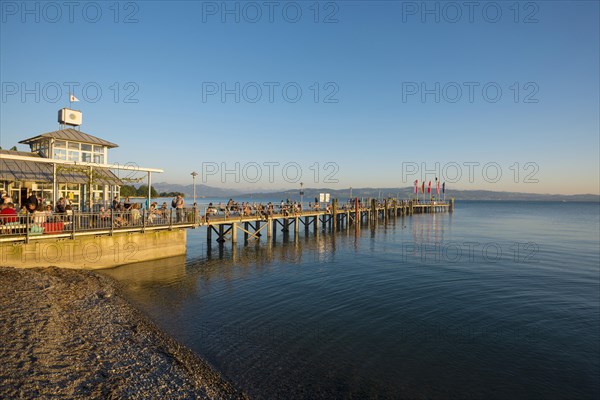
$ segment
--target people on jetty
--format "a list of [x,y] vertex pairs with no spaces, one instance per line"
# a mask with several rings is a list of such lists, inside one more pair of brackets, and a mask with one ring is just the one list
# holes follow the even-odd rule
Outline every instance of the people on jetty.
[[183,221],[183,216],[184,200],[180,193],[173,199],[172,203],[172,207],[175,208],[176,212],[176,219],[177,223],[179,223]]

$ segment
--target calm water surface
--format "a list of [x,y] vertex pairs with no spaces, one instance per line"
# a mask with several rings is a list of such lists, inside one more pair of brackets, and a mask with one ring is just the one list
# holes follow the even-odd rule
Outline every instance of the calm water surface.
[[254,398],[598,398],[600,394],[600,305],[600,207],[598,203],[461,202],[453,214],[419,215],[372,227],[317,235],[283,238],[280,232],[274,245],[264,238],[258,243],[206,247],[205,229],[188,231],[188,256],[112,269],[106,273],[124,282],[131,299],[172,335],[198,353]]

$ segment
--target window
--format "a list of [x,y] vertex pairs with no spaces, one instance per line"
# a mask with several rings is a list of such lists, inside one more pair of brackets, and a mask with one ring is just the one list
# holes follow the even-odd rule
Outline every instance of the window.
[[104,159],[104,146],[99,146],[95,145],[93,146],[94,152],[94,163],[103,164],[104,164],[105,160]]
[[94,154],[94,163],[100,164],[104,164],[104,155],[102,154]]
[[66,160],[66,155],[67,157],[66,150],[58,149],[55,148],[54,150],[53,159],[62,160]]
[[80,161],[79,155],[79,151],[70,151],[72,150],[68,151],[68,161],[73,161],[77,162]]
[[55,140],[54,145],[55,148],[66,148],[66,141],[59,140]]
[[81,161],[86,162],[92,162],[92,154],[93,146],[89,144],[81,144]]
[[80,148],[80,144],[75,142],[68,142],[68,149],[73,150],[79,150]]

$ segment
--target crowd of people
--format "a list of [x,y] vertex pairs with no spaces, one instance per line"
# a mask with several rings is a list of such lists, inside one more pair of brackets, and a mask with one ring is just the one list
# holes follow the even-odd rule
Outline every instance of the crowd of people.
[[[184,222],[185,217],[183,197],[179,195],[174,198],[172,203],[173,213],[165,202],[159,207],[157,202],[146,204],[145,211],[142,203],[132,203],[128,196],[122,201],[115,195],[111,207],[97,206],[90,212],[78,213],[77,221],[79,228],[103,228],[133,226],[140,226],[144,222],[148,224],[168,223],[172,220],[177,223]],[[73,206],[68,198],[62,197],[57,200],[55,207],[32,193],[19,207],[6,192],[1,192],[0,197],[0,226],[2,226],[0,233],[14,233],[23,225],[28,224],[32,226],[58,222],[67,223],[73,222]]]
[[50,204],[46,204],[34,194],[30,195],[22,205],[17,205],[7,193],[3,192],[0,199],[0,225],[20,223],[26,223],[25,217],[29,218],[29,223],[39,224],[51,222],[70,220],[73,212],[70,202],[66,199],[61,197],[54,208]]
[[[230,198],[226,203],[221,202],[217,204],[210,203],[205,209],[198,209],[196,202],[191,209],[185,209],[185,203],[182,196],[178,195],[172,199],[171,204],[164,202],[159,206],[158,202],[135,203],[131,201],[129,197],[122,198],[115,196],[110,206],[96,206],[92,212],[82,213],[77,213],[77,223],[80,228],[134,227],[144,225],[152,225],[200,221],[208,222],[212,216],[239,216],[246,217],[255,216],[266,219],[275,215],[290,216],[299,216],[305,211],[321,211],[332,212],[332,207],[330,203],[320,203],[318,197],[311,201],[305,209],[302,203],[297,201],[283,200],[277,204],[270,202],[238,202]],[[51,204],[46,204],[34,194],[30,195],[21,207],[16,206],[12,198],[5,191],[0,198],[0,225],[19,224],[25,224],[29,217],[29,223],[41,225],[47,223],[60,222],[71,223],[73,219],[73,207],[68,198],[60,197],[53,208]],[[356,206],[356,199],[350,199],[339,205],[339,209],[346,210],[353,210]],[[359,201],[359,208],[371,207],[371,203]],[[377,206],[383,206],[382,202],[378,201]]]

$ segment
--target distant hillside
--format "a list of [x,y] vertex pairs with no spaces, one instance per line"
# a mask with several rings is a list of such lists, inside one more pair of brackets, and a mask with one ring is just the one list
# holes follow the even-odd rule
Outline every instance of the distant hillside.
[[[517,192],[507,192],[480,190],[449,190],[446,194],[446,198],[453,197],[458,200],[507,200],[530,201],[560,201],[583,202],[600,202],[600,196],[591,194],[566,195],[554,194],[537,194]],[[261,199],[288,199],[297,200],[299,196],[299,190],[295,189],[275,192],[263,190],[251,193],[239,190],[213,187],[197,183],[196,188],[198,198],[207,197],[226,197]],[[402,188],[353,188],[351,196],[368,198],[389,197],[398,197],[402,199],[414,197],[412,186]],[[350,189],[323,189],[305,188],[304,193],[305,202],[311,201],[321,193],[329,193],[333,198],[346,199],[350,197]],[[193,184],[184,185],[161,182],[153,185],[158,192],[183,192],[189,199],[193,194]]]
[[[446,194],[446,198],[453,197],[458,200],[507,200],[530,201],[561,201],[584,202],[600,202],[600,196],[591,194],[564,195],[556,194],[538,194],[515,192],[502,192],[479,190],[449,190]],[[353,188],[352,193],[353,197],[375,198],[382,197],[397,197],[403,199],[414,197],[413,187],[406,187],[404,188]],[[321,193],[329,193],[333,198],[346,199],[350,197],[350,189],[339,190],[327,189],[313,189],[309,188],[304,190],[304,197],[306,201],[310,201]],[[299,190],[286,190],[286,191],[258,194],[252,194],[252,198],[266,198],[297,199],[299,196]],[[420,197],[424,195],[419,194]]]
[[[213,187],[197,183],[196,188],[197,198],[208,197],[225,197],[238,196],[242,194],[240,191],[229,189]],[[193,184],[187,185],[173,184],[162,182],[153,184],[154,188],[159,192],[180,192],[185,194],[185,197],[191,198],[193,195]]]

